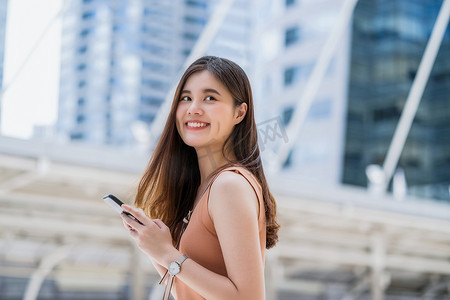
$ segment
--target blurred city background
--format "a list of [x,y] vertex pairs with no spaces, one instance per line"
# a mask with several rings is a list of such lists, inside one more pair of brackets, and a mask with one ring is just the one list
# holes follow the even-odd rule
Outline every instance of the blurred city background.
[[203,54],[229,58],[245,68],[253,88],[260,147],[269,183],[278,203],[281,228],[279,245],[266,253],[267,300],[450,299],[450,0],[42,0],[0,0],[0,299],[160,299],[159,277],[147,259],[134,247],[118,216],[101,199],[110,192],[129,203],[165,122],[174,87],[186,66]]

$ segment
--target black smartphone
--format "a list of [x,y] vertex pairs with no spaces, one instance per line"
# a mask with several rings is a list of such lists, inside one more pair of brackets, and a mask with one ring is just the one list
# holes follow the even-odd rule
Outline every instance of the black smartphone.
[[137,221],[139,224],[143,225],[145,225],[141,222],[135,217],[130,213],[122,209],[122,204],[125,204],[115,196],[111,194],[104,196],[103,199],[105,202],[107,204],[113,208],[114,210],[120,214],[123,213],[127,215],[131,218]]

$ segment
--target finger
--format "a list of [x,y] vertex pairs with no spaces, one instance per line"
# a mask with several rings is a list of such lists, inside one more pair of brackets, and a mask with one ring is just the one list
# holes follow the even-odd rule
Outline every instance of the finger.
[[129,230],[133,229],[131,226],[126,223],[124,219],[122,219],[122,222],[124,226],[127,230]]
[[134,207],[124,204],[123,203],[121,207],[126,213],[124,214],[130,214],[133,216],[128,216],[133,219],[133,217],[137,219],[136,221],[141,225],[144,225],[149,223],[148,220],[150,220],[143,212],[142,210],[134,208]]
[[122,204],[122,209],[130,213],[142,222],[146,219],[148,219],[148,218],[142,210],[126,204]]
[[130,229],[129,232],[130,236],[135,239],[138,238],[139,234],[138,231],[134,230],[135,229]]
[[132,218],[128,215],[124,213],[121,213],[120,215],[123,221],[124,222],[130,227],[135,230],[141,229],[144,225],[142,225],[138,222]]
[[153,223],[157,225],[160,229],[168,229],[168,228],[162,220],[158,219],[152,219]]
[[[139,232],[131,226],[126,222],[126,219],[131,219],[125,215],[126,216],[123,216],[123,224],[126,229],[129,233],[131,237],[135,239],[139,236]],[[120,214],[123,215],[124,215],[125,214]]]

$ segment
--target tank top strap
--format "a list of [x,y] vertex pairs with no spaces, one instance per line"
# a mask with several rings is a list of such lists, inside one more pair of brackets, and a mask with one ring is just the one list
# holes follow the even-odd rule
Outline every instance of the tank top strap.
[[220,171],[216,174],[214,176],[208,184],[207,190],[208,189],[209,191],[211,187],[214,182],[220,174],[226,171],[234,171],[234,172],[242,175],[250,184],[257,194],[258,198],[260,196],[259,193],[261,192],[261,188],[260,184],[253,174],[249,171],[243,167],[239,166],[230,166]]

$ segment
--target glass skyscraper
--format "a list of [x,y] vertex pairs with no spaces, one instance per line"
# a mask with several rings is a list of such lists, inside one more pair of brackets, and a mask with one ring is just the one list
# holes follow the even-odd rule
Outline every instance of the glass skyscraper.
[[[214,10],[217,1],[184,0],[168,1],[155,0],[139,1],[74,0],[64,16],[59,109],[57,131],[60,136],[73,141],[77,140],[100,144],[110,144],[118,146],[131,146],[136,143],[132,130],[133,124],[140,121],[149,124],[154,120],[159,108],[177,77],[183,63],[192,49]],[[249,39],[251,22],[248,12],[252,1],[240,0],[235,2],[217,36],[206,54],[225,56],[235,60],[245,66],[249,57],[247,45]]]
[[[382,165],[410,89],[443,0],[418,1],[402,0],[360,0],[355,10],[352,31],[351,58],[345,153],[343,176],[343,182],[363,186],[367,184],[365,169],[370,164]],[[398,167],[404,170],[407,184],[409,188],[409,194],[422,197],[430,197],[450,201],[449,193],[450,175],[450,30],[448,26],[431,73],[413,124],[399,161]]]

